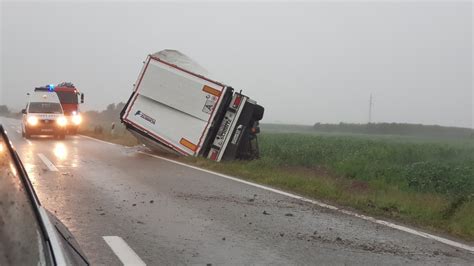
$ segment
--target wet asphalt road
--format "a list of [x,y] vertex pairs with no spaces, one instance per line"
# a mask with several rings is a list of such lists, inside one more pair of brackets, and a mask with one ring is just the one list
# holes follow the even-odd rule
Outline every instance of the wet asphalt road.
[[37,138],[27,141],[20,136],[18,120],[0,118],[20,156],[28,172],[42,204],[57,216],[72,232],[93,265],[120,265],[121,261],[104,240],[102,236],[119,236],[147,265],[206,264],[271,264],[276,265],[313,264],[394,264],[455,264],[474,265],[474,254],[467,251],[330,210],[268,191],[143,154],[138,152],[140,148],[131,148],[108,144],[80,136],[68,136],[65,141],[48,138]]

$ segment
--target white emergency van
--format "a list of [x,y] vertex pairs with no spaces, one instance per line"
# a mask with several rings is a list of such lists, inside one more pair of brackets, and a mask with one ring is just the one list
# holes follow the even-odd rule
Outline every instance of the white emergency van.
[[36,91],[28,95],[29,97],[28,102],[25,109],[22,110],[23,115],[22,120],[22,136],[29,139],[32,135],[52,135],[63,140],[65,138],[66,128],[68,121],[63,112],[61,104],[56,92],[52,91]]

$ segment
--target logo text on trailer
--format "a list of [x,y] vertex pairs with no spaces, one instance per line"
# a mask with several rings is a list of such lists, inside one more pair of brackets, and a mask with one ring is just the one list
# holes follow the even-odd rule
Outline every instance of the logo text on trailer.
[[135,116],[139,116],[145,120],[153,124],[157,123],[156,122],[156,119],[153,118],[149,116],[142,112],[143,111],[138,110],[137,112],[136,110]]

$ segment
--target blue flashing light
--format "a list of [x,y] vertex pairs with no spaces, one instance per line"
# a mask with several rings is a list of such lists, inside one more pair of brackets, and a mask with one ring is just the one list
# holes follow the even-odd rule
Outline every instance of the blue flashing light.
[[49,92],[50,91],[54,91],[55,85],[53,84],[49,84],[48,87]]

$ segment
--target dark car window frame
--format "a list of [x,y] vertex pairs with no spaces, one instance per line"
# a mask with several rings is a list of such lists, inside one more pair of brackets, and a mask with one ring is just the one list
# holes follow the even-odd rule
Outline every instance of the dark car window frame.
[[17,175],[16,175],[23,186],[26,198],[30,206],[36,222],[39,228],[43,249],[43,253],[46,264],[49,265],[53,264],[54,260],[54,256],[51,252],[51,247],[50,240],[48,236],[47,231],[44,224],[39,211],[39,207],[41,205],[30,181],[27,177],[26,171],[21,163],[18,155],[15,150],[11,145],[10,141],[2,125],[0,125],[0,137],[5,146],[4,152],[7,152],[11,159],[13,164],[17,171]]
[[62,262],[59,264],[74,265],[89,265],[88,261],[78,244],[72,236],[67,228],[53,215],[44,208],[42,206],[25,169],[18,155],[12,145],[2,125],[0,123],[0,138],[5,144],[6,148],[5,152],[8,152],[17,171],[16,175],[22,184],[28,201],[32,210],[40,230],[42,245],[44,249],[44,258],[47,265],[58,265],[58,262]]

